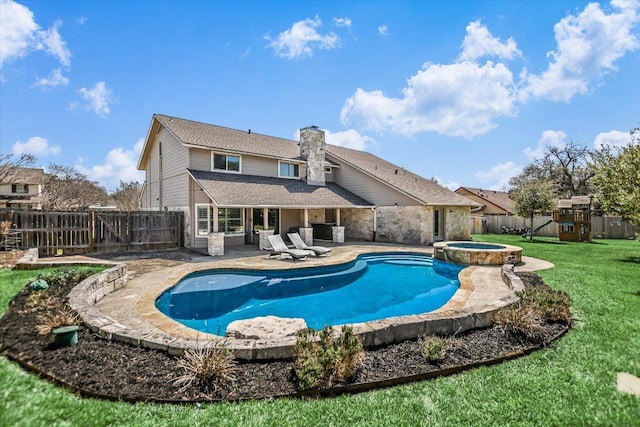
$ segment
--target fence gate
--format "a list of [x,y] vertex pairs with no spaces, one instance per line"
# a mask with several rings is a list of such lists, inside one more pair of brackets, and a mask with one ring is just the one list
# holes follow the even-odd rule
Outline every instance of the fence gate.
[[107,211],[72,212],[28,211],[1,209],[0,214],[0,250],[38,248],[40,256],[71,255],[98,252],[128,251],[173,248],[183,246],[183,230],[184,216],[182,212],[145,212],[141,211],[131,212]]

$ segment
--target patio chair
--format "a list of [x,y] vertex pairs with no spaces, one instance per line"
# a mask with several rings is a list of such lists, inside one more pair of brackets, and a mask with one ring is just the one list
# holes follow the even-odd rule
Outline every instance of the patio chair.
[[280,235],[268,235],[267,237],[272,247],[273,248],[267,249],[270,253],[269,258],[276,256],[280,256],[286,254],[290,256],[294,261],[299,260],[305,260],[308,255],[314,254],[314,252],[310,250],[292,249],[288,248]]
[[321,246],[309,246],[304,242],[299,233],[289,233],[287,234],[293,245],[298,249],[307,250],[311,250],[316,256],[327,255],[332,249],[327,247]]

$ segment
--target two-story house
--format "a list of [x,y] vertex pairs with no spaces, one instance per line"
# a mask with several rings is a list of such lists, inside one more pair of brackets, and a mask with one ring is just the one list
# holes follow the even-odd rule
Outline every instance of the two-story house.
[[156,113],[152,119],[138,165],[147,174],[142,196],[142,209],[181,210],[185,213],[185,246],[197,248],[206,248],[210,233],[224,233],[224,246],[260,243],[260,235],[273,232],[285,235],[291,230],[297,230],[307,242],[315,238],[342,242],[347,238],[427,245],[442,239],[470,240],[470,211],[474,202],[441,186],[371,154],[325,143],[324,132],[313,125],[300,130],[300,142],[162,115]]
[[39,168],[32,168],[16,167],[9,170],[2,179],[0,183],[0,208],[22,209],[37,210],[42,209],[42,190],[45,179],[45,173],[43,169]]

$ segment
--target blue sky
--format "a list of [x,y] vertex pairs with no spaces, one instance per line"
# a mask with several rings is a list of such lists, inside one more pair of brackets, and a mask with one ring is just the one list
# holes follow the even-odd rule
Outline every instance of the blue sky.
[[455,190],[459,185],[503,190],[509,178],[538,156],[545,145],[562,145],[572,140],[593,147],[605,143],[616,145],[629,143],[629,130],[640,125],[640,1],[616,0],[611,2],[555,1],[330,1],[316,2],[272,1],[0,1],[0,153],[33,153],[44,168],[51,162],[75,167],[110,190],[121,180],[145,179],[135,167],[153,112],[296,140],[297,129],[315,124],[327,132],[327,142],[365,150]]

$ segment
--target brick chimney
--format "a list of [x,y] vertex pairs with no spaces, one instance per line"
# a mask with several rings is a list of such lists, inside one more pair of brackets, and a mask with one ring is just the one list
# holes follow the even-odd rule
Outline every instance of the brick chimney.
[[306,160],[306,180],[309,185],[325,186],[325,132],[321,130],[316,126],[310,126],[300,130],[300,156]]

